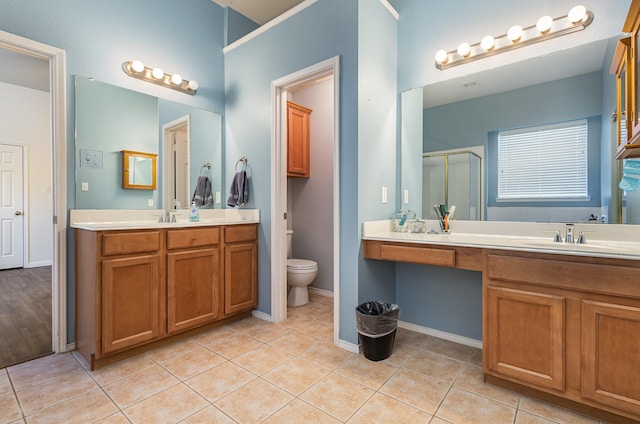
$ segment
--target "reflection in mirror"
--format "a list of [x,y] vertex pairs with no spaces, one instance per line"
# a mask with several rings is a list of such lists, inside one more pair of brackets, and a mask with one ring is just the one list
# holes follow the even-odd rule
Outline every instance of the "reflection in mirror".
[[[120,209],[175,208],[174,197],[164,193],[175,191],[165,180],[168,168],[165,162],[164,126],[180,118],[188,117],[189,128],[186,134],[189,146],[181,153],[188,164],[176,168],[172,179],[189,201],[180,206],[188,207],[200,168],[205,163],[211,163],[212,192],[221,191],[222,165],[222,117],[218,114],[82,77],[75,76],[76,143],[76,159],[82,151],[90,151],[102,158],[98,163],[76,160],[76,209]],[[121,180],[121,150],[148,152],[159,155],[156,175],[159,180],[156,191],[122,189]]]
[[122,150],[122,188],[129,189],[133,189],[156,190],[156,162],[157,154],[146,153],[126,150]]
[[[486,155],[483,187],[487,192],[480,212],[482,219],[522,221],[587,221],[592,214],[600,219],[604,214],[606,222],[618,222],[616,210],[618,193],[617,162],[614,157],[616,142],[616,125],[610,120],[616,106],[615,76],[609,74],[609,67],[618,38],[610,40],[601,40],[565,51],[553,53],[489,71],[424,87],[422,150],[424,154],[481,145],[485,147]],[[577,119],[588,119],[588,181],[589,199],[581,201],[526,202],[522,201],[496,201],[497,179],[496,137],[500,131],[568,121]],[[547,159],[569,161],[571,157]],[[427,211],[433,208],[423,209],[423,216],[428,217]],[[403,97],[402,114],[406,111]],[[456,191],[458,187],[452,187],[450,191]]]

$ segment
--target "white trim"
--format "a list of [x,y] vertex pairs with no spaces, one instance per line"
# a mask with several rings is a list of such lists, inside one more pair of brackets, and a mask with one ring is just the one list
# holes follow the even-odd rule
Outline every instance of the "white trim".
[[[73,343],[68,343],[66,346],[66,350],[64,351],[69,352],[74,351],[76,348],[75,342],[71,342]],[[82,357],[81,355],[78,356]]]
[[340,346],[342,342],[339,338],[339,304],[340,236],[340,196],[339,151],[340,111],[339,107],[340,95],[339,55],[288,75],[272,82],[271,96],[272,100],[271,169],[271,192],[273,196],[271,204],[271,315],[275,324],[286,319],[287,308],[286,295],[287,291],[286,276],[286,222],[283,217],[286,210],[286,147],[282,140],[286,140],[286,97],[288,90],[306,82],[325,76],[333,76],[334,86],[334,124],[333,189],[333,235],[334,273],[333,277],[334,303],[334,344]]
[[223,49],[223,53],[226,53],[258,36],[298,13],[317,2],[319,0],[306,0],[279,16],[268,22],[246,35],[225,47]]
[[272,316],[265,313],[257,310],[253,310],[252,312],[252,316],[258,319],[260,319],[269,322],[274,322]]
[[340,348],[344,349],[353,353],[359,354],[360,352],[359,345],[342,340],[338,340],[340,341],[335,345]]
[[57,353],[67,350],[67,272],[66,268],[67,230],[67,214],[66,203],[67,199],[66,158],[66,66],[65,51],[54,47],[6,32],[0,30],[0,47],[49,61],[50,75],[50,85],[53,165],[52,163],[53,181],[53,249],[52,278],[52,339],[53,351]]
[[48,266],[52,266],[52,261],[40,261],[36,262],[30,262],[23,267],[25,268],[32,268]]
[[399,14],[395,9],[389,2],[388,0],[380,0],[380,1],[382,4],[390,13],[395,19],[397,22],[399,19]]
[[308,289],[310,293],[314,293],[320,296],[333,298],[335,294],[331,291],[326,290],[313,287],[308,287]]
[[26,268],[29,263],[29,259],[30,245],[29,240],[30,216],[31,214],[29,208],[29,147],[27,144],[21,145],[23,158],[22,159],[22,177],[23,185],[22,189],[23,205],[22,207],[24,220],[23,223],[23,258],[22,265]]
[[421,326],[407,322],[399,321],[398,323],[398,327],[439,338],[472,347],[482,349],[482,341],[477,340],[431,328]]

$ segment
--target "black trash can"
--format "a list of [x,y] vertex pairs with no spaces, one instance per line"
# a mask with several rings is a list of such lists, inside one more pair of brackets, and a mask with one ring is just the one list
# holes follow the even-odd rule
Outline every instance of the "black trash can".
[[362,303],[356,307],[357,326],[359,335],[359,340],[365,358],[374,361],[379,361],[387,358],[391,355],[395,338],[400,310],[398,304],[391,304],[377,301]]

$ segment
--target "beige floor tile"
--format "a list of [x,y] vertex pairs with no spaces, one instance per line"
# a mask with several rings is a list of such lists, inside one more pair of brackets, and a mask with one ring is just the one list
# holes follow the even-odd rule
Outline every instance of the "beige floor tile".
[[296,396],[300,394],[327,375],[329,371],[298,358],[294,358],[263,375],[264,379],[277,386]]
[[36,360],[33,364],[29,365],[11,367],[7,370],[16,391],[19,391],[35,385],[43,384],[50,380],[64,375],[75,370],[84,370],[79,362],[70,354],[62,354],[46,357],[41,360]]
[[103,419],[98,421],[93,424],[130,424],[130,421],[126,418],[122,412],[117,413],[109,416]]
[[91,374],[98,383],[103,386],[122,379],[130,375],[157,365],[155,362],[145,355],[139,355],[95,370]]
[[382,361],[371,361],[360,355],[352,357],[340,366],[334,373],[350,379],[365,386],[376,390],[386,382],[393,373],[397,370],[397,366],[385,363]]
[[555,424],[555,422],[546,419],[529,413],[518,409],[516,417],[515,424]]
[[482,368],[473,365],[467,364],[456,380],[454,386],[497,401],[505,404],[511,407],[517,407],[520,396],[515,392],[490,384],[484,382],[484,376]]
[[255,339],[242,334],[237,334],[226,337],[224,337],[212,343],[206,345],[205,347],[224,357],[224,358],[231,359],[236,357],[250,350],[262,345],[262,343]]
[[290,332],[271,341],[267,344],[275,348],[286,352],[292,355],[298,355],[318,342],[317,338],[295,331],[290,331]]
[[414,354],[420,347],[410,344],[404,344],[394,343],[391,355],[386,359],[385,358],[384,362],[400,366],[404,364],[410,356]]
[[397,328],[396,332],[395,343],[412,345],[413,346],[420,347],[430,336],[423,334],[417,332],[402,328]]
[[236,422],[226,415],[221,411],[214,406],[210,405],[180,422],[180,424],[236,424]]
[[449,422],[437,417],[434,417],[431,422],[430,424],[453,424]]
[[226,337],[236,334],[238,332],[227,326],[221,326],[209,330],[203,333],[196,335],[191,339],[202,345],[206,345],[215,342],[220,339]]
[[164,390],[169,387],[178,384],[179,380],[168,372],[158,365],[143,370],[103,387],[109,395],[121,408],[125,408]]
[[0,398],[1,398],[8,395],[13,393],[13,389],[10,382],[9,378],[5,369],[0,369]]
[[239,423],[247,424],[260,423],[295,398],[284,391],[261,379],[256,379],[221,399],[214,405]]
[[178,356],[175,356],[165,361],[160,362],[161,366],[183,381],[220,364],[227,361],[219,355],[200,346],[199,348]]
[[112,415],[118,411],[116,405],[106,396],[102,390],[97,389],[54,406],[40,411],[27,417],[28,424],[49,424],[53,423],[78,424],[82,424],[91,423]]
[[231,362],[226,362],[186,381],[187,385],[211,402],[214,402],[250,382],[256,378],[255,375],[240,367]]
[[330,374],[301,395],[300,399],[305,401],[336,418],[345,422],[352,415],[373,395],[374,391],[364,386],[343,377],[334,374]]
[[399,369],[379,390],[379,392],[386,395],[420,409],[433,414],[448,392],[450,385],[446,383],[406,369]]
[[279,350],[272,348],[267,345],[262,345],[243,354],[233,359],[233,362],[255,374],[260,376],[286,362],[293,358],[293,356]]
[[516,409],[507,406],[503,404],[453,387],[447,395],[442,404],[436,412],[436,416],[456,424],[512,424],[514,420]]
[[22,414],[17,400],[14,394],[12,393],[2,397],[0,397],[0,423],[4,424],[13,422],[22,418]]
[[469,360],[469,363],[476,366],[481,367],[483,367],[482,356],[482,351],[481,349],[473,348],[473,351]]
[[228,327],[234,330],[238,331],[242,331],[246,330],[255,326],[270,325],[267,321],[257,318],[253,317],[248,317],[243,319],[236,321],[228,325]]
[[298,399],[296,399],[286,405],[265,421],[264,424],[298,424],[302,423],[309,424],[338,424],[342,422],[312,406]]
[[314,320],[305,325],[298,328],[298,332],[299,331],[314,337],[325,340],[333,340],[333,323],[329,322]]
[[141,402],[127,408],[124,411],[128,418],[134,423],[148,423],[152,424],[161,423],[175,423],[194,414],[208,405],[208,402],[184,384],[178,384],[152,396]]
[[464,363],[425,350],[419,349],[405,362],[404,367],[409,369],[446,382],[450,384],[452,383],[464,365]]
[[472,347],[433,337],[431,337],[422,344],[420,348],[432,352],[444,355],[450,358],[465,362],[468,360],[473,351]]
[[582,415],[572,411],[553,405],[530,398],[522,396],[519,406],[519,409],[560,424],[597,424],[598,420],[594,418]]
[[271,324],[263,326],[255,326],[250,328],[243,331],[243,334],[247,335],[256,339],[264,343],[267,343],[273,340],[290,332],[291,329],[282,325],[274,324]]
[[351,357],[355,355],[354,354],[343,349],[338,348],[329,342],[323,342],[316,344],[302,353],[298,355],[301,358],[316,364],[321,367],[326,369],[333,370],[339,366]]
[[376,393],[356,413],[347,423],[352,424],[386,423],[401,424],[428,424],[432,417],[431,415],[384,395]]
[[190,339],[184,339],[153,350],[148,352],[147,356],[156,361],[160,362],[165,361],[171,358],[188,352],[196,349],[200,347],[198,343]]
[[287,319],[281,324],[286,327],[298,331],[302,328],[310,324],[314,319],[308,315],[302,313],[294,314],[288,313]]
[[52,380],[44,384],[31,387],[22,391],[16,392],[25,415],[30,415],[38,411],[68,400],[82,394],[93,390],[98,389],[98,385],[87,373],[83,368],[79,370],[74,370],[62,376]]

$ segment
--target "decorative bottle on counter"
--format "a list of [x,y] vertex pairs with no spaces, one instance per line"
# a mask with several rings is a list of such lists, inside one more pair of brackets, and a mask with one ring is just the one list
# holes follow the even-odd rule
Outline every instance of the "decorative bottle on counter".
[[199,212],[195,202],[192,202],[190,211],[189,220],[191,222],[195,222],[199,221]]

